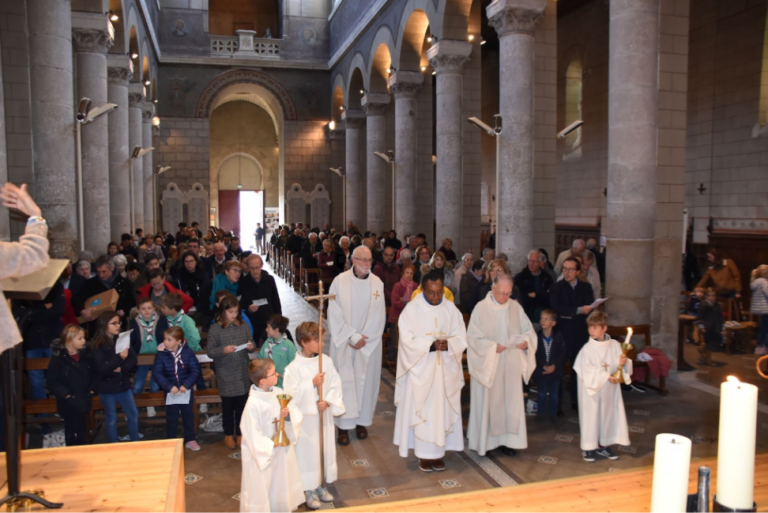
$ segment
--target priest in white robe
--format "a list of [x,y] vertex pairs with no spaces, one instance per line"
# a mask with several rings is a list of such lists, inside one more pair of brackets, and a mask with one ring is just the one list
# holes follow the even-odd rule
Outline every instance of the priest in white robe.
[[467,359],[470,376],[471,396],[468,435],[469,448],[480,455],[497,448],[505,454],[512,456],[516,454],[515,449],[527,449],[525,402],[523,394],[523,381],[527,384],[536,366],[537,336],[529,319],[518,302],[510,299],[513,288],[513,279],[508,274],[499,274],[494,278],[490,293],[473,310],[467,333],[468,342]]
[[337,276],[330,289],[330,294],[335,294],[336,298],[328,302],[328,323],[331,339],[329,353],[341,378],[346,413],[334,420],[338,430],[338,444],[349,445],[348,430],[355,429],[357,438],[363,441],[368,435],[366,427],[371,426],[379,394],[382,354],[381,346],[386,317],[386,310],[383,282],[371,272],[372,254],[366,246],[359,246],[352,254],[353,268]]
[[285,430],[291,444],[285,447],[275,447],[272,440],[277,428],[273,421],[281,417],[281,408],[277,396],[284,391],[274,385],[268,392],[252,384],[239,428],[243,434],[241,451],[242,469],[240,503],[240,512],[248,512],[293,511],[305,501],[294,445],[300,433],[303,415],[295,404],[289,403],[290,421],[285,423]]
[[598,456],[613,460],[618,459],[609,446],[615,444],[630,446],[630,441],[626,416],[620,384],[612,375],[621,366],[625,384],[631,384],[632,361],[622,355],[621,345],[606,335],[608,317],[604,312],[595,311],[587,319],[590,338],[586,345],[582,348],[575,360],[574,367],[578,377],[578,393],[580,436],[580,442],[584,461],[592,462]]
[[423,292],[406,306],[399,319],[399,344],[395,392],[396,420],[394,436],[394,443],[399,446],[399,453],[404,459],[412,448],[419,461],[419,468],[425,472],[445,470],[444,456],[446,451],[462,451],[464,447],[460,396],[464,383],[462,356],[467,346],[466,330],[462,315],[453,303],[443,297],[443,284],[441,276],[433,270],[422,279]]

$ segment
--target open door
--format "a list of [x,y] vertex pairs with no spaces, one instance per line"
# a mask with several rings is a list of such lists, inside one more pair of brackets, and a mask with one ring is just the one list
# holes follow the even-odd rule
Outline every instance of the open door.
[[236,234],[240,233],[240,190],[219,190],[219,219],[220,227],[226,231],[230,231]]

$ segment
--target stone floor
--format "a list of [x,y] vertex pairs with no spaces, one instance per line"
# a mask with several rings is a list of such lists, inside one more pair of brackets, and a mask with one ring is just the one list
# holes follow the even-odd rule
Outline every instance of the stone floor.
[[[528,417],[529,448],[512,457],[491,453],[485,458],[473,452],[449,453],[446,458],[447,471],[440,473],[419,472],[415,457],[401,458],[392,442],[395,410],[393,403],[394,377],[387,369],[383,371],[376,416],[366,441],[356,441],[353,434],[350,446],[337,448],[339,479],[329,487],[336,498],[333,507],[355,506],[397,500],[485,489],[652,465],[655,434],[667,432],[678,433],[693,439],[693,458],[717,456],[719,385],[726,375],[733,374],[745,381],[756,382],[759,378],[754,370],[755,355],[733,354],[717,354],[714,359],[726,365],[676,374],[668,379],[669,396],[662,397],[650,391],[645,393],[625,392],[624,396],[632,446],[619,448],[617,461],[600,460],[590,464],[581,459],[577,413],[568,410],[565,417],[553,422],[538,422],[535,417]],[[223,435],[200,430],[201,452],[185,452],[188,511],[239,511],[240,472],[239,451],[227,449],[222,443]],[[290,328],[294,331],[299,322],[316,319],[317,312],[278,279],[284,315],[291,319]],[[764,381],[761,385],[757,445],[758,452],[768,452],[768,396]],[[147,439],[165,437],[165,427],[162,419],[142,419],[141,430]],[[689,345],[686,349],[686,361],[695,365],[698,359],[695,346]],[[464,421],[468,419],[468,404],[464,404]],[[103,431],[96,442],[103,442]],[[31,443],[40,442],[37,434]],[[120,426],[121,435],[126,427]]]

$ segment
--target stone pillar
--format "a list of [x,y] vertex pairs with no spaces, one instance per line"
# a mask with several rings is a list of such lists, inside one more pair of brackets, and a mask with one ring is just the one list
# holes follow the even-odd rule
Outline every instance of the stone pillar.
[[486,10],[490,25],[496,29],[500,39],[500,113],[502,117],[503,129],[500,141],[499,189],[496,193],[498,208],[496,250],[507,254],[511,263],[526,262],[528,253],[533,247],[534,215],[533,201],[534,190],[534,29],[542,21],[546,0],[495,0]]
[[365,114],[358,110],[349,110],[344,112],[342,116],[346,125],[346,211],[346,220],[353,223],[362,229],[367,229],[359,225],[367,221],[364,209],[362,193],[362,183],[364,179],[363,168],[361,160],[362,130],[365,124]]
[[386,188],[391,186],[391,166],[373,154],[374,150],[386,154],[386,127],[385,112],[391,101],[389,94],[373,93],[368,93],[361,99],[361,104],[366,116],[366,153],[367,185],[366,194],[367,198],[366,219],[366,227],[358,227],[366,231],[372,231],[378,234],[385,230],[392,229],[390,218],[387,219]]
[[[129,84],[129,160],[136,146],[143,147],[143,133],[142,122],[143,112],[142,108],[145,97],[145,89],[142,83],[133,82]],[[132,159],[133,167],[133,183],[134,201],[133,205],[135,224],[134,229],[142,228],[146,235],[150,230],[145,226],[144,215],[144,189],[143,158]]]
[[[154,218],[153,173],[154,175],[153,156],[154,152],[150,152],[143,157],[143,173],[144,221],[144,225],[145,234],[154,234],[155,230]],[[145,102],[142,107],[142,148],[148,148],[152,147],[152,119],[154,115],[154,105],[150,102]]]
[[49,225],[50,252],[54,257],[75,259],[77,255],[77,238],[75,148],[73,93],[71,6],[69,0],[28,0],[28,39],[29,43],[32,123],[35,183],[33,195]]
[[397,71],[389,78],[389,87],[395,99],[395,145],[396,169],[395,199],[396,211],[395,217],[396,223],[395,229],[401,239],[407,234],[416,234],[417,209],[416,208],[418,131],[416,114],[418,109],[416,97],[423,84],[423,74],[419,72],[407,71]]
[[462,68],[467,63],[472,52],[472,46],[470,42],[442,39],[426,51],[428,59],[437,76],[436,99],[436,203],[436,224],[435,243],[438,248],[445,237],[453,240],[455,251],[459,254],[465,249],[461,247],[463,230],[462,208],[463,202],[463,132],[464,126],[462,94],[463,90]]
[[[6,136],[5,125],[4,92],[2,72],[2,60],[0,57],[0,183],[8,182],[7,153]],[[0,213],[0,241],[10,241],[10,218],[8,209],[3,209]],[[0,49],[0,55],[2,55],[1,47]]]
[[[111,239],[110,216],[108,134],[108,113],[92,122],[81,126],[84,233],[78,235],[84,238],[85,249],[96,255],[104,254]],[[108,102],[107,81],[107,50],[113,43],[109,31],[107,18],[101,13],[72,12],[73,31],[72,39],[77,57],[77,99],[91,98],[91,108],[101,107]]]
[[649,324],[654,267],[654,244],[655,232],[657,143],[659,0],[611,0],[610,8],[608,125],[610,129],[608,142],[607,218],[604,232],[607,238],[606,293],[611,299],[606,305],[612,325]]
[[107,58],[108,64],[108,102],[118,104],[117,110],[110,114],[108,120],[109,156],[109,177],[110,223],[112,240],[119,243],[122,233],[130,233],[130,196],[127,192],[130,186],[129,169],[129,114],[128,85],[133,75],[133,65],[131,59],[125,55],[110,54]]

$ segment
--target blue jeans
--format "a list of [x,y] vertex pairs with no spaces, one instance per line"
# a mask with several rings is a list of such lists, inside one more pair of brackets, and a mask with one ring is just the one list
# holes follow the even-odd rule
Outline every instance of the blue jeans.
[[182,405],[166,405],[167,438],[174,439],[178,437],[177,431],[179,414],[181,415],[183,423],[184,431],[183,438],[185,443],[195,440],[194,412],[193,408],[194,396],[194,392],[190,396],[190,403]]
[[[148,372],[153,368],[149,365],[145,365],[143,366],[138,366],[135,374],[133,388],[133,394],[143,393]],[[150,382],[150,390],[152,393],[161,391],[159,385],[155,381],[153,376]]]
[[[45,371],[41,370],[30,370],[28,373],[31,389],[31,399],[43,399],[47,398],[45,383]],[[39,349],[35,349],[27,350],[25,354],[25,358],[49,358],[52,356],[52,352],[50,348],[41,348]]]
[[139,441],[138,416],[138,410],[134,401],[132,391],[128,390],[123,392],[112,394],[100,394],[101,401],[103,405],[106,419],[105,423],[105,427],[109,443],[114,443],[118,442],[117,427],[117,403],[119,402],[127,418],[128,429],[131,441]]
[[763,347],[768,345],[768,314],[766,314],[761,316],[760,327],[757,340],[757,345]]
[[[558,407],[560,386],[560,380],[551,380],[543,379],[538,383],[538,416],[544,416],[551,415],[552,417],[556,416]],[[548,406],[547,405],[547,400],[549,401]]]

